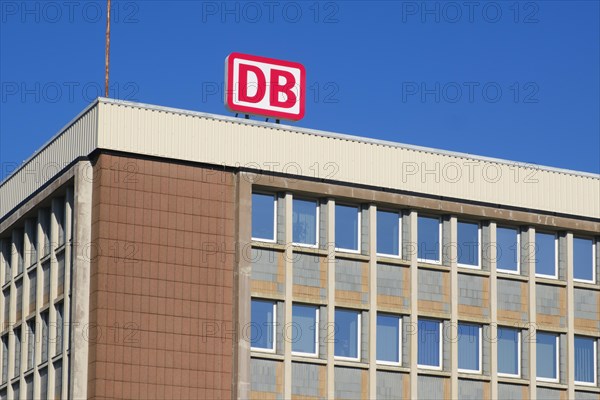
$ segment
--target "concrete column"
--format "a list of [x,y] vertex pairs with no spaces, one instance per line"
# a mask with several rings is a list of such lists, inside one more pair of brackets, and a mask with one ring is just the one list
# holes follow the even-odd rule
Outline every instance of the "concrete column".
[[[90,281],[91,257],[91,243],[93,174],[89,173],[92,169],[90,161],[80,161],[75,169],[73,231],[73,273],[72,314],[71,321],[75,324],[72,326],[86,327],[89,323]],[[87,398],[88,368],[88,343],[83,334],[74,334],[71,343],[72,347],[71,351],[72,375],[70,393],[74,399]],[[49,382],[53,382],[53,369],[49,367],[48,372]],[[48,349],[50,358],[50,349]]]
[[450,326],[451,344],[451,399],[458,399],[458,341],[456,340],[458,337],[458,282],[457,259],[457,218],[453,215],[450,219],[450,237],[447,242],[451,245],[446,249],[450,262],[451,274],[450,278],[451,294],[451,322]]
[[489,238],[490,242],[488,242],[494,246],[489,246],[485,253],[489,259],[490,275],[490,291],[489,295],[490,299],[490,315],[492,323],[490,325],[490,331],[491,345],[490,364],[491,386],[490,394],[492,399],[498,399],[498,379],[497,375],[498,355],[498,327],[496,322],[497,320],[497,268],[496,250],[497,242],[497,225],[495,222],[491,222],[489,227],[490,231]]
[[369,398],[376,399],[377,395],[376,342],[377,314],[377,255],[376,239],[377,207],[374,205],[370,205],[369,210],[369,254],[370,258],[369,265]]
[[410,302],[411,308],[411,322],[413,325],[413,333],[410,337],[410,397],[414,399],[418,398],[418,375],[417,371],[418,367],[418,279],[417,244],[418,240],[417,233],[417,212],[413,210],[409,213],[410,229],[410,252],[409,256],[411,273],[410,274],[410,288],[411,298]]
[[334,344],[335,302],[335,223],[335,201],[329,198],[326,205],[327,209],[327,290],[327,299],[328,303],[327,312],[328,316],[327,333],[328,342],[327,343],[327,393],[328,399],[333,400],[335,397],[334,374],[334,352],[335,348]]
[[575,363],[574,356],[575,349],[574,342],[574,332],[575,328],[574,319],[574,290],[573,249],[573,235],[570,231],[566,236],[567,244],[566,248],[567,288],[567,372],[566,377],[568,388],[567,399],[575,399],[575,391],[574,382],[575,378],[574,363]]
[[[528,286],[529,302],[529,322],[530,330],[534,329],[537,332],[537,327],[536,292],[535,261],[536,257],[535,252],[535,228],[529,227],[526,232],[522,233],[526,238],[527,247],[525,248],[526,254],[523,261],[528,264],[529,278]],[[537,394],[536,377],[537,373],[536,366],[536,332],[530,332],[529,353],[529,372],[530,376],[529,397],[530,400],[536,400]]]
[[[292,228],[292,193],[286,193],[284,202],[285,212],[284,230],[285,234],[285,250],[284,254],[285,260],[285,282],[284,323],[289,326],[292,321],[292,307],[293,275],[293,250],[292,245],[293,241]],[[292,395],[292,343],[286,335],[285,326],[283,330],[284,344],[284,399],[291,399]]]

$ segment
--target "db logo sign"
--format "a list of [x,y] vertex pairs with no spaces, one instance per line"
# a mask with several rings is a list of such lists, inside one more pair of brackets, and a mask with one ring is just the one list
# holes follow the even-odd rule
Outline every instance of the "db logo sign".
[[306,82],[304,66],[298,63],[284,61],[255,56],[236,53],[232,53],[226,59],[226,70],[225,103],[226,107],[233,112],[259,115],[296,121],[304,118],[305,108],[305,98]]

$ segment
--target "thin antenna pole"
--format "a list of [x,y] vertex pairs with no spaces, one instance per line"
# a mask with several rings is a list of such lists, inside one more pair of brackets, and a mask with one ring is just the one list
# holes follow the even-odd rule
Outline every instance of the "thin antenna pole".
[[107,0],[107,9],[106,32],[106,38],[105,61],[105,97],[109,97],[109,75],[110,53],[110,16],[111,0]]

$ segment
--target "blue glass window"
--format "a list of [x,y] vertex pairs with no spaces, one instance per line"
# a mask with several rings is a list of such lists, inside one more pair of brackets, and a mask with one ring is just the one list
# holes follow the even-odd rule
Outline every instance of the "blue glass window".
[[556,250],[555,243],[555,235],[551,234],[536,232],[535,238],[536,274],[554,277],[556,276],[556,259],[555,254]]
[[594,251],[593,240],[589,239],[575,237],[573,240],[573,255],[574,275],[574,279],[594,282]]
[[401,317],[387,314],[377,314],[377,361],[380,361],[388,363],[400,363],[400,325]]
[[497,333],[498,337],[498,373],[503,374],[516,376],[520,376],[519,365],[520,356],[519,351],[520,346],[519,339],[519,331],[516,329],[504,327],[498,327]]
[[293,304],[292,309],[292,319],[294,327],[294,335],[292,345],[292,352],[314,354],[317,354],[316,348],[318,329],[318,325],[317,321],[318,315],[318,307],[310,305],[298,304]]
[[294,199],[292,205],[293,243],[309,245],[313,246],[317,244],[317,224],[317,202],[313,200]]
[[441,368],[441,332],[441,325],[440,321],[427,319],[418,319],[418,365],[422,367],[428,367]]
[[479,251],[480,247],[479,240],[479,224],[475,223],[465,222],[458,221],[457,225],[458,255],[458,263],[463,265],[474,266],[479,266]]
[[481,372],[481,365],[480,360],[481,356],[480,351],[481,339],[480,335],[481,331],[479,325],[463,323],[458,323],[458,368],[461,370],[474,371]]
[[590,384],[595,384],[597,374],[595,368],[595,362],[597,355],[597,339],[591,337],[575,336],[575,381],[579,383]]
[[255,349],[261,349],[274,351],[275,347],[274,333],[275,315],[275,302],[267,300],[251,299],[251,347]]
[[398,213],[394,212],[381,211],[377,210],[377,253],[387,255],[400,256],[400,217]]
[[496,236],[496,253],[497,269],[507,271],[518,272],[519,268],[518,257],[518,245],[519,247],[518,238],[519,233],[517,228],[499,227],[498,226]]
[[276,199],[274,195],[268,194],[252,193],[252,238],[255,239],[273,241],[275,240],[275,209]]
[[432,217],[418,216],[418,257],[420,260],[438,262],[440,261],[440,249],[441,245],[440,228],[440,218]]
[[553,333],[543,332],[537,332],[536,349],[537,353],[536,357],[537,369],[537,378],[541,378],[547,380],[558,380],[558,367],[557,363],[558,355],[558,335]]
[[335,236],[336,248],[346,250],[359,251],[359,208],[355,206],[349,206],[336,204],[335,209]]
[[335,348],[334,352],[335,356],[347,358],[358,359],[359,353],[360,312],[358,311],[346,309],[335,309]]

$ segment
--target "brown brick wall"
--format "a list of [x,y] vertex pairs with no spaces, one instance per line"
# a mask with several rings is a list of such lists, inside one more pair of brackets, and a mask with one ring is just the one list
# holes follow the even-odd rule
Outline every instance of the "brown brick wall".
[[234,244],[234,181],[232,173],[170,163],[101,154],[94,165],[92,236],[94,256],[91,263],[90,326],[88,393],[89,399],[204,399],[231,398],[233,347],[231,335],[218,334],[205,338],[202,332],[207,323],[216,324],[219,330],[232,327]]

